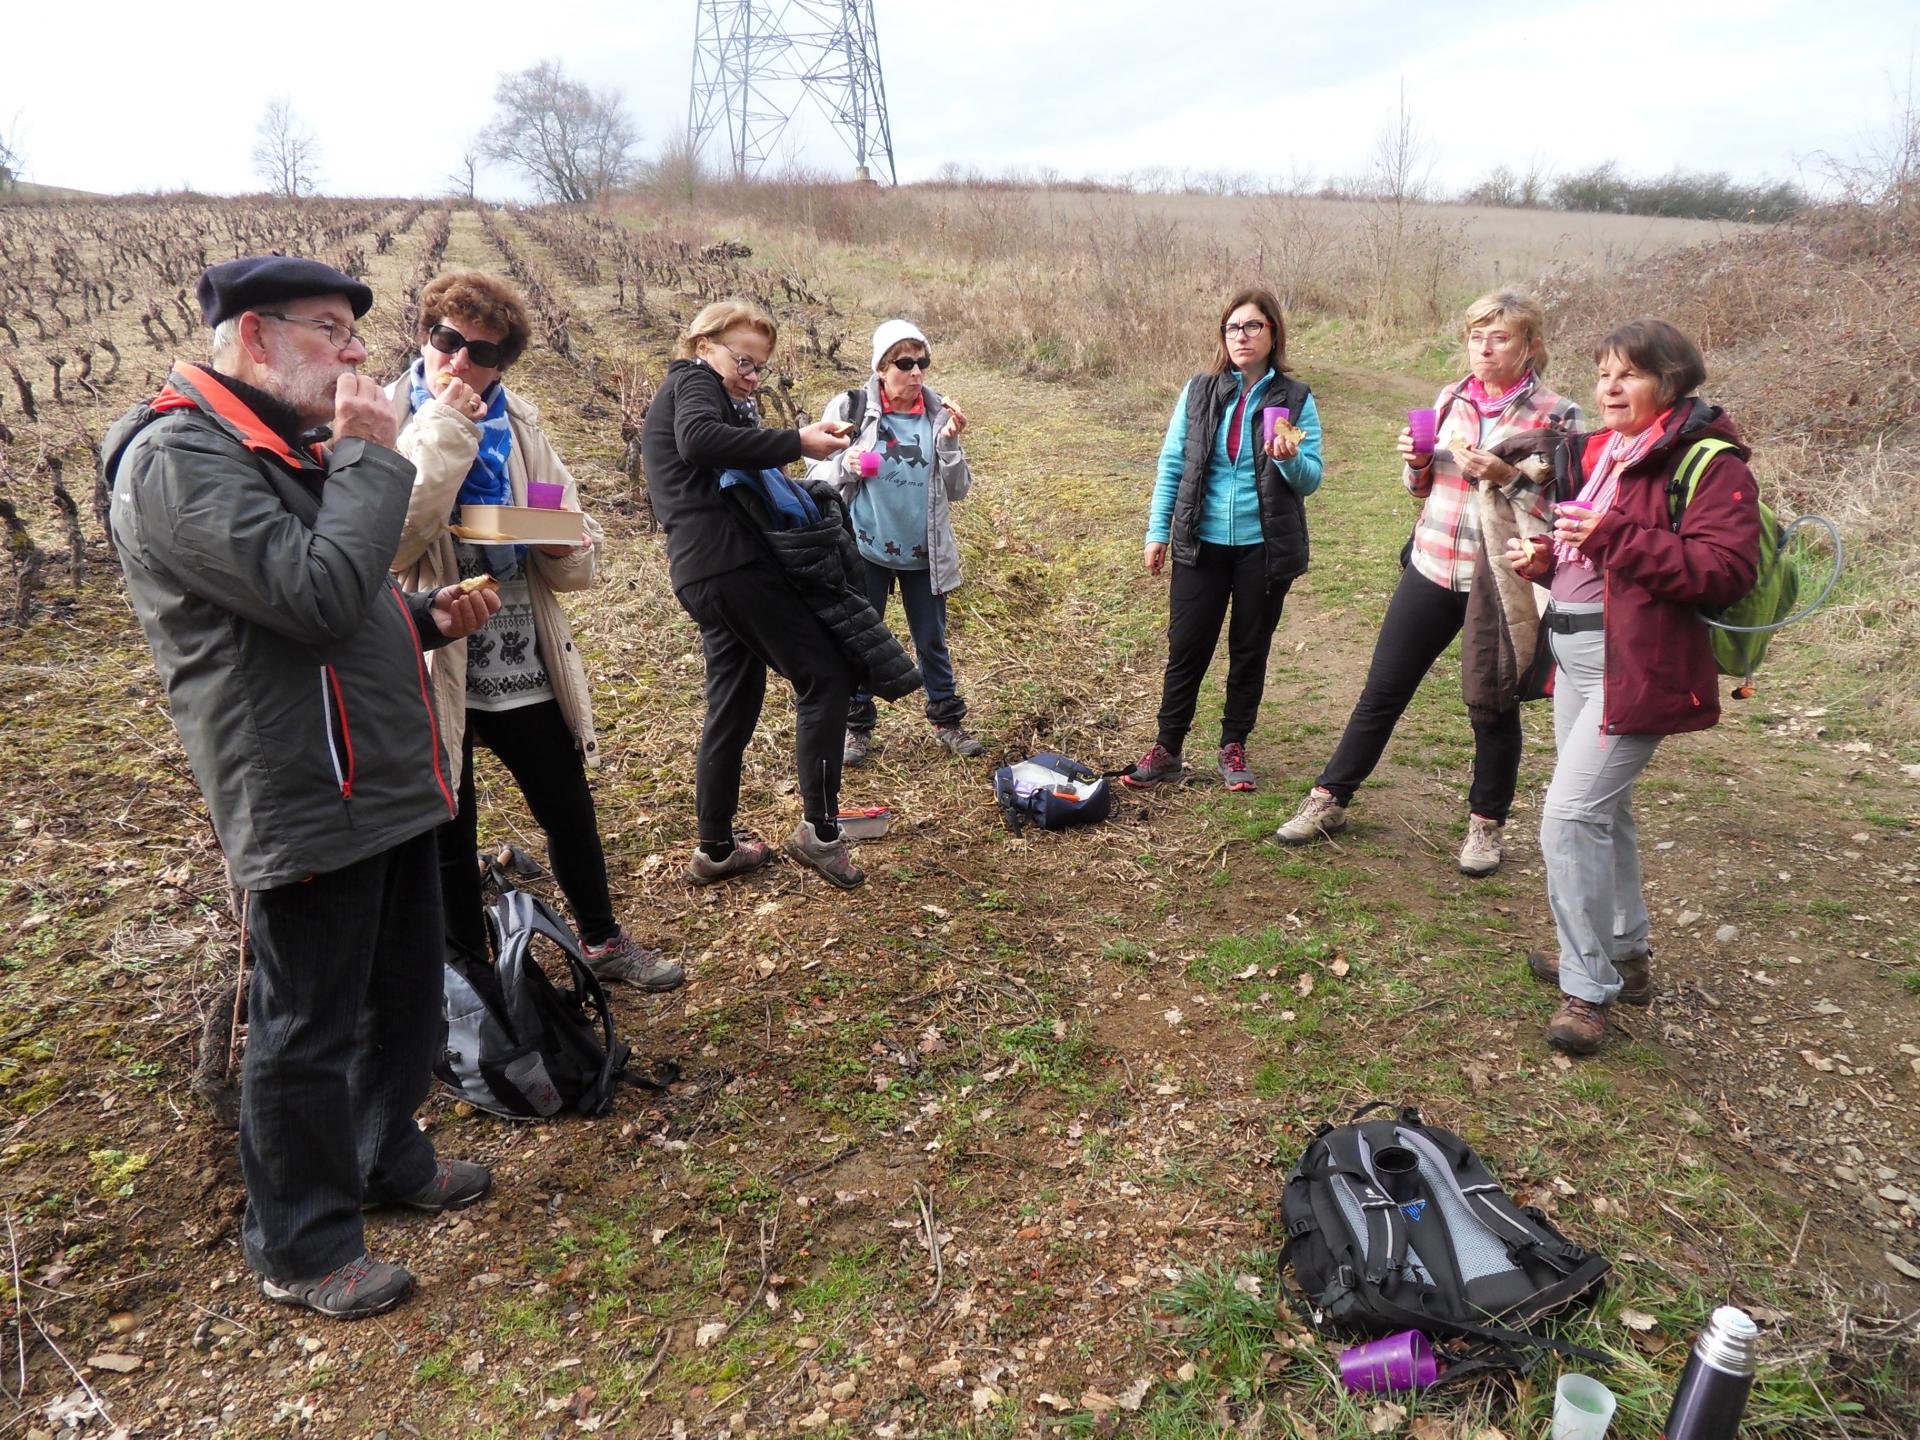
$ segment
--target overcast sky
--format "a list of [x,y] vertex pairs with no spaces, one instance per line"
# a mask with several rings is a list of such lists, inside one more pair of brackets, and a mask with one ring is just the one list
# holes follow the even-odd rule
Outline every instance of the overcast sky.
[[[1693,0],[1617,3],[1323,0],[1316,4],[1219,6],[1173,0],[875,0],[899,178],[931,178],[945,161],[989,171],[1049,167],[1068,177],[1181,168],[1321,177],[1359,173],[1403,83],[1410,108],[1437,146],[1436,182],[1458,188],[1500,161],[1519,167],[1536,154],[1562,172],[1614,158],[1631,174],[1660,174],[1676,166],[1796,179],[1819,151],[1851,154],[1891,122],[1894,92],[1907,93],[1920,27],[1914,0]],[[184,187],[227,193],[261,188],[249,164],[256,120],[272,97],[284,95],[319,138],[322,190],[342,194],[440,194],[466,140],[488,120],[496,76],[549,56],[592,85],[620,90],[649,150],[686,125],[696,0],[469,0],[465,3],[254,5],[20,0],[0,42],[0,129],[16,134],[29,180],[108,192]],[[801,161],[842,169],[849,154],[822,124],[791,131]],[[511,176],[483,176],[482,193],[513,194]]]

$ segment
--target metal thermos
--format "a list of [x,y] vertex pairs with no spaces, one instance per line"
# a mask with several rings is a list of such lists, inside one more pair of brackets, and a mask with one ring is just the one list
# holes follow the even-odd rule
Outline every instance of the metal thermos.
[[1734,1440],[1754,1380],[1758,1330],[1750,1315],[1735,1306],[1721,1306],[1714,1311],[1692,1351],[1680,1381],[1662,1435],[1664,1440]]

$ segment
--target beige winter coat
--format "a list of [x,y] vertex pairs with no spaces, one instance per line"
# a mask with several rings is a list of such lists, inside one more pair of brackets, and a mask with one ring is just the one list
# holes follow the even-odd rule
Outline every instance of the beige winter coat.
[[[404,375],[387,390],[401,429],[396,448],[416,466],[414,489],[392,569],[407,589],[432,589],[459,581],[454,538],[448,530],[459,490],[477,455],[480,431],[467,417],[435,398],[412,414],[407,379]],[[585,671],[556,592],[584,590],[593,582],[602,533],[599,523],[583,513],[581,520],[587,543],[558,558],[529,547],[527,572],[538,648],[562,714],[588,768],[598,768],[599,755]],[[576,482],[539,427],[537,408],[508,390],[507,408],[512,437],[509,471],[513,503],[524,505],[529,480],[564,485],[564,508],[579,508]],[[466,645],[454,644],[429,653],[432,687],[451,778],[458,782],[466,719]]]

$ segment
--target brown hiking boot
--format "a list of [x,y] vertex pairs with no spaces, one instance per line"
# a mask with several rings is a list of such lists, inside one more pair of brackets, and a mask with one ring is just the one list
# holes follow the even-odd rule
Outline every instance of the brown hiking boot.
[[[1655,993],[1650,971],[1651,951],[1647,950],[1616,962],[1615,967],[1623,982],[1623,987],[1617,998],[1619,1002],[1642,1007],[1651,1005]],[[1528,968],[1537,979],[1557,987],[1560,982],[1560,966],[1558,958],[1542,952],[1531,952],[1527,957]]]
[[1591,1055],[1600,1049],[1609,1027],[1609,1006],[1590,1002],[1571,995],[1563,995],[1561,1008],[1548,1023],[1546,1034],[1549,1043],[1572,1054]]

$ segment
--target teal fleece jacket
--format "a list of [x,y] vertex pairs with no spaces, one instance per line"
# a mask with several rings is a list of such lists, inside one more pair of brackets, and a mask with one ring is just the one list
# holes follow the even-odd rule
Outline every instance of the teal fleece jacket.
[[[1237,462],[1228,459],[1227,440],[1233,421],[1233,406],[1224,415],[1209,460],[1203,516],[1198,537],[1203,543],[1245,545],[1262,543],[1259,502],[1254,476],[1254,459],[1259,445],[1261,400],[1274,375],[1268,370],[1256,383],[1241,416],[1242,431]],[[1167,543],[1186,448],[1188,387],[1182,386],[1160,454],[1146,537],[1147,543]],[[1321,429],[1314,399],[1310,395],[1294,423],[1305,433],[1297,455],[1277,467],[1289,486],[1303,498],[1317,490],[1322,482]]]

